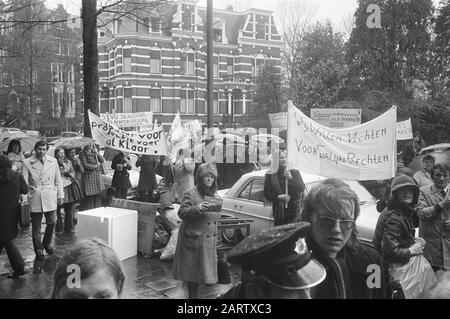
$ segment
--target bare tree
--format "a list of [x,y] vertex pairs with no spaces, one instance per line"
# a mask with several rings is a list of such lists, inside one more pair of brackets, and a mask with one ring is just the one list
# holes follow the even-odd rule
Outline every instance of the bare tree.
[[307,0],[279,0],[278,19],[282,29],[283,38],[285,45],[282,58],[283,66],[286,75],[287,87],[291,87],[291,84],[298,76],[299,71],[297,66],[301,64],[302,54],[302,39],[304,35],[311,26],[318,7]]
[[141,23],[146,20],[142,16],[142,12],[154,9],[170,2],[167,0],[108,0],[103,1],[91,0],[82,0],[83,41],[83,70],[84,92],[84,135],[92,138],[92,133],[90,128],[88,114],[89,110],[97,114],[99,113],[99,97],[98,52],[98,38],[97,33],[98,21],[98,17],[102,14],[106,13],[112,16],[110,22],[123,17],[130,17]]

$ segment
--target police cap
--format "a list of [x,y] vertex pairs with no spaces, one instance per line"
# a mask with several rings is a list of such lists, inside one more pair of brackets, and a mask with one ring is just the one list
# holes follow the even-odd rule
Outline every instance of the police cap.
[[250,272],[263,277],[268,282],[278,287],[285,289],[303,289],[312,287],[318,284],[324,280],[326,275],[325,269],[319,262],[312,258],[303,238],[310,227],[310,223],[302,222],[268,228],[251,235],[247,237],[233,248],[227,255],[228,262],[241,265],[243,271]]

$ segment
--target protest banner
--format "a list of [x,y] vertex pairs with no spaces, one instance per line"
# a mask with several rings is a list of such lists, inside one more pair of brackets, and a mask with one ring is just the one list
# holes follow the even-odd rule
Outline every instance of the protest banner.
[[281,130],[286,130],[287,128],[287,112],[280,112],[282,113],[277,113],[269,114],[269,117],[272,129],[273,128],[278,128]]
[[288,123],[287,146],[288,150],[287,159],[288,168],[295,168],[310,173],[322,176],[350,180],[377,180],[388,179],[395,176],[396,164],[396,107],[394,106],[388,111],[377,118],[371,121],[355,127],[342,129],[328,128],[312,120],[295,107],[291,102],[289,102],[288,113]]
[[406,120],[401,122],[397,122],[397,140],[409,140],[413,139],[413,132],[412,127],[411,120],[410,118]]
[[311,110],[311,119],[320,124],[327,127],[334,128],[344,128],[356,126],[361,124],[361,109],[321,109],[315,108]]
[[125,131],[139,131],[143,129],[153,129],[153,112],[137,112],[135,113],[104,113],[99,116],[103,121],[107,122],[111,125]]
[[146,155],[154,155],[156,156],[168,154],[167,143],[163,128],[159,126],[154,128],[154,130],[144,133],[131,133],[121,130],[102,119],[90,111],[88,113],[93,139],[102,146],[104,146],[130,153]]

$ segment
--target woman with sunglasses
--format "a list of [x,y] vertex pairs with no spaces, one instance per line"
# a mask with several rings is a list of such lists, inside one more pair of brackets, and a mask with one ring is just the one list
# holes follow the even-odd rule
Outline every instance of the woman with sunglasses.
[[357,238],[357,231],[355,223],[360,211],[358,197],[350,187],[342,181],[334,179],[328,179],[312,188],[305,200],[301,220],[311,223],[311,227],[306,236],[306,242],[314,258],[326,267],[327,276],[323,282],[311,289],[311,298],[316,299],[377,299],[384,298],[387,277],[383,268],[380,254],[370,247],[359,242]]

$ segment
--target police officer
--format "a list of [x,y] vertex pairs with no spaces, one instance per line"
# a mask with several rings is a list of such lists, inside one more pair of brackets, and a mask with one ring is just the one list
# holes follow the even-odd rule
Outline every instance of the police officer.
[[219,298],[223,299],[310,299],[309,289],[323,281],[326,275],[324,267],[311,257],[303,239],[311,224],[306,222],[283,225],[266,229],[247,237],[233,248],[227,255],[228,262],[241,265],[242,271],[241,282]]

